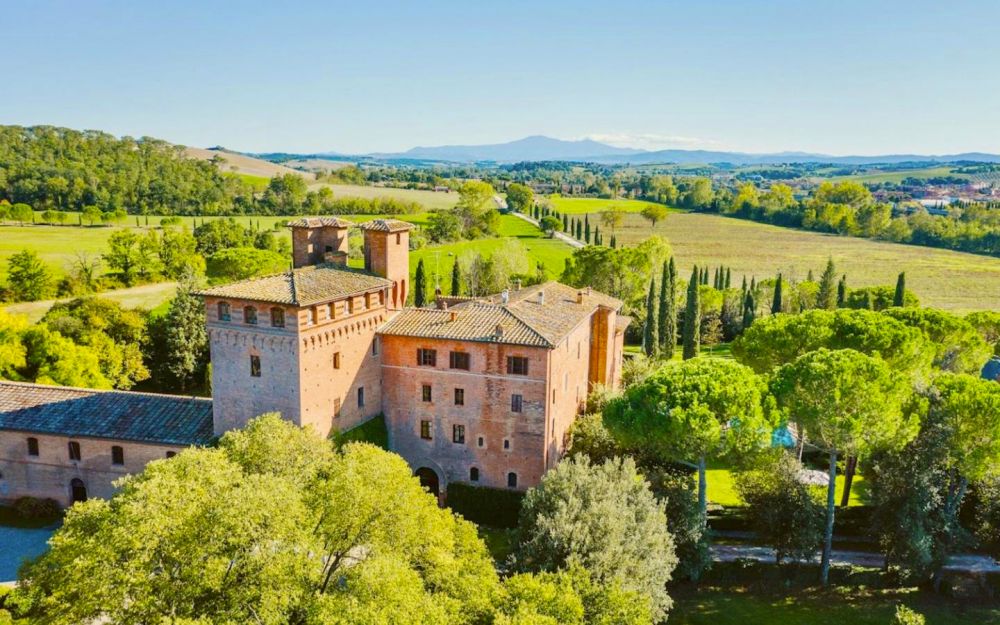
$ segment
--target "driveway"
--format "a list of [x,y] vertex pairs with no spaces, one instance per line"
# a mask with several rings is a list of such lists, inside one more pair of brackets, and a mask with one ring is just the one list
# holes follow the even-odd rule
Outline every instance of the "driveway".
[[46,551],[48,538],[55,532],[56,526],[38,529],[29,529],[0,526],[0,584],[12,582],[17,579],[17,569],[23,560],[35,557]]

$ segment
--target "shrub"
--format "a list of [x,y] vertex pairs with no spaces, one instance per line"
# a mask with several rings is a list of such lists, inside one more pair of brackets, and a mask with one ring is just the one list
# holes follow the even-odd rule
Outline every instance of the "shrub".
[[903,605],[898,605],[892,623],[894,625],[923,625],[926,623],[924,616]]
[[60,513],[60,506],[54,499],[45,499],[25,496],[16,500],[14,504],[14,509],[20,517],[26,520],[42,520],[57,517]]
[[333,433],[333,439],[336,445],[341,446],[351,442],[364,442],[372,444],[384,449],[388,450],[388,434],[386,425],[384,415],[380,414],[350,429],[340,432]]
[[450,483],[447,490],[447,504],[455,512],[475,523],[492,527],[513,528],[517,526],[522,504],[524,493],[517,491],[476,486],[462,483]]

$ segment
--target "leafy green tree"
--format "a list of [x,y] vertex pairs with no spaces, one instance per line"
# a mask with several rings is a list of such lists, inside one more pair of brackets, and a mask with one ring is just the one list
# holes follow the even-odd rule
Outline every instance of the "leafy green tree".
[[613,237],[616,232],[623,222],[625,213],[623,209],[617,205],[612,205],[600,212],[600,216],[601,224],[606,228],[611,230]]
[[89,347],[77,345],[71,340],[50,329],[45,324],[39,324],[26,329],[22,335],[22,341],[26,351],[24,377],[37,383],[88,388],[111,389],[113,384],[103,374],[100,360],[97,353]]
[[102,256],[102,260],[111,268],[118,271],[126,285],[131,285],[141,262],[139,256],[139,248],[140,236],[133,231],[126,228],[115,232],[108,238],[108,249]]
[[994,354],[1000,355],[1000,311],[977,311],[966,315],[965,320],[974,327],[988,344],[994,346]]
[[186,273],[203,274],[206,269],[205,259],[197,251],[197,240],[185,229],[181,230],[167,229],[160,236],[156,250],[158,258],[165,276],[171,279],[178,279]]
[[903,413],[902,406],[909,389],[904,377],[880,359],[850,349],[836,350],[819,349],[805,354],[777,371],[772,381],[772,392],[780,405],[810,442],[826,452],[829,460],[826,523],[821,564],[821,580],[824,585],[828,584],[834,522],[836,469],[838,456],[860,456],[876,448],[900,448],[917,434],[917,419]]
[[207,275],[210,279],[220,281],[235,281],[260,276],[280,273],[288,268],[287,258],[273,251],[245,247],[222,249],[210,256],[207,263]]
[[[844,301],[838,303],[838,307],[882,311],[894,306],[895,296],[895,289],[891,286],[881,285],[856,288],[851,290]],[[918,307],[920,303],[918,297],[911,291],[905,290],[903,302],[905,307]]]
[[7,262],[7,284],[15,301],[35,301],[44,299],[52,295],[54,288],[53,277],[36,252],[26,249],[11,256]]
[[426,279],[423,259],[421,258],[418,262],[415,274],[414,285],[414,305],[419,308],[424,306],[426,302]]
[[89,226],[93,226],[101,221],[101,211],[99,207],[92,205],[84,207],[82,211],[82,220],[87,222]]
[[27,326],[27,322],[23,316],[9,315],[0,308],[0,379],[15,380],[21,379],[20,371],[26,367],[26,349],[22,342],[21,337]]
[[770,415],[765,415],[762,405],[763,382],[747,367],[734,362],[718,359],[695,359],[666,365],[645,380],[628,388],[621,396],[610,401],[604,411],[604,421],[610,432],[626,447],[643,450],[665,461],[687,464],[698,471],[698,498],[703,527],[707,522],[707,483],[706,470],[708,461],[728,457],[740,462],[770,444],[773,426]]
[[590,246],[576,249],[567,261],[561,278],[562,282],[575,287],[589,287],[623,300],[627,313],[643,315],[648,285],[655,272],[670,254],[670,247],[663,238],[651,237],[636,246],[613,249],[604,247]]
[[946,371],[961,373],[977,373],[993,351],[976,329],[964,319],[948,312],[930,308],[908,308],[892,308],[883,312],[884,316],[895,319],[910,327],[920,330],[929,341],[935,345],[934,365]]
[[33,222],[34,216],[34,211],[30,205],[22,203],[14,203],[10,209],[10,218],[22,225],[29,222]]
[[515,570],[522,572],[558,571],[574,563],[583,565],[597,585],[618,584],[623,589],[643,594],[650,599],[654,619],[661,620],[672,605],[665,587],[676,564],[672,539],[666,528],[664,508],[656,500],[631,459],[617,459],[593,466],[585,456],[564,460],[544,476],[538,486],[528,491],[523,503],[514,558]]
[[819,287],[819,293],[817,299],[817,307],[822,309],[831,310],[837,308],[837,298],[836,269],[832,259],[830,258],[821,277]]
[[437,211],[432,211],[429,216],[427,230],[429,238],[433,241],[438,242],[443,242],[456,240],[462,238],[463,233],[461,220],[457,214],[450,210],[441,210]]
[[539,228],[550,237],[553,237],[555,232],[559,232],[563,230],[562,222],[556,217],[550,215],[548,216],[542,217],[539,223]]
[[646,305],[646,316],[643,331],[643,349],[645,354],[651,357],[655,356],[659,353],[660,343],[657,330],[656,293],[656,288],[655,281],[651,280]]
[[506,199],[508,207],[514,211],[526,214],[534,203],[534,193],[530,186],[518,183],[511,183],[508,187],[506,193]]
[[823,539],[824,507],[816,488],[805,484],[802,479],[802,465],[792,454],[779,450],[778,455],[760,468],[738,474],[735,488],[746,507],[745,511],[758,541],[775,550],[776,563],[780,565],[786,559],[807,560],[812,558]]
[[641,213],[642,217],[649,221],[652,227],[655,228],[656,224],[666,218],[668,214],[668,210],[667,207],[661,204],[648,204],[642,209]]
[[682,334],[683,356],[685,360],[692,358],[698,355],[700,343],[701,309],[699,301],[699,270],[695,266],[688,284],[686,304]]
[[208,364],[208,339],[205,324],[204,302],[196,293],[197,279],[193,274],[182,276],[176,293],[165,316],[150,319],[151,350],[147,357],[147,361],[157,380],[166,389],[184,392],[202,380]]

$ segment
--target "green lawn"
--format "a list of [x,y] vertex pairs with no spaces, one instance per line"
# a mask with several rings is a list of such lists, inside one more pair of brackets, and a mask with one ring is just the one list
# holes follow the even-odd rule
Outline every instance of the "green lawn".
[[[708,468],[707,473],[707,495],[710,502],[724,506],[738,506],[742,505],[735,488],[734,474],[731,470],[724,468]],[[852,485],[849,506],[863,505],[867,503],[868,487],[862,475],[856,473]],[[836,481],[836,502],[839,504],[842,495],[844,482],[844,474],[838,474]]]
[[953,173],[953,167],[949,166],[930,167],[892,171],[881,171],[877,170],[859,174],[832,177],[827,179],[835,182],[847,180],[871,184],[885,182],[900,184],[904,179],[911,177],[919,179],[948,176],[966,179],[970,178],[970,174],[959,174]]
[[[627,199],[610,199],[566,197],[554,195],[544,199],[548,201],[556,211],[573,215],[588,213],[598,213],[613,206],[618,207],[626,212],[638,213],[650,202]],[[673,211],[678,209],[669,209]]]
[[458,193],[453,191],[449,193],[424,190],[402,189],[397,188],[362,185],[353,185],[318,183],[312,183],[309,188],[315,189],[321,186],[326,186],[332,189],[335,197],[359,197],[363,198],[390,197],[401,200],[418,202],[429,210],[454,208],[458,201]]

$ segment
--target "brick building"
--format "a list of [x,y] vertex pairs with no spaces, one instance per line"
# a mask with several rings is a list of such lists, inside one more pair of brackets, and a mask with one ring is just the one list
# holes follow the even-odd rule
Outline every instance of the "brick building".
[[293,269],[282,273],[203,290],[212,363],[213,400],[112,391],[100,391],[0,382],[0,500],[23,496],[50,497],[65,505],[88,496],[110,496],[114,480],[189,445],[201,445],[267,411],[324,435],[353,428],[380,414],[386,419],[390,448],[406,458],[428,488],[441,493],[451,481],[522,490],[533,486],[563,453],[568,429],[594,384],[617,387],[620,379],[623,338],[628,319],[619,315],[621,302],[607,295],[551,282],[481,298],[437,297],[432,308],[406,308],[409,283],[409,223],[382,218],[360,224],[364,237],[364,269],[348,268],[348,229],[354,225],[339,218],[311,218],[292,221]]

